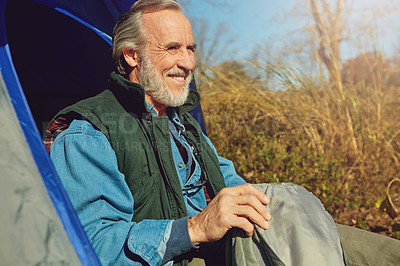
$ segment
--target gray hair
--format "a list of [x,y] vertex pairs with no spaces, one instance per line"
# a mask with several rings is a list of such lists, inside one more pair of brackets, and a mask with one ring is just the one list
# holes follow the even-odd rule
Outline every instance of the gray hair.
[[122,53],[123,49],[128,48],[138,52],[140,58],[143,55],[147,39],[147,34],[142,23],[142,14],[145,12],[152,12],[169,9],[183,12],[181,5],[175,0],[138,0],[128,11],[120,16],[113,30],[113,38],[112,57],[119,73],[126,76],[131,71],[131,67],[126,63]]

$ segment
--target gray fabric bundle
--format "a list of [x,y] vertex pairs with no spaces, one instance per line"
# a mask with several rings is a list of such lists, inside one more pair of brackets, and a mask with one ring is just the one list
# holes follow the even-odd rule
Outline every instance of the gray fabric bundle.
[[293,265],[299,266],[304,265],[345,265],[344,256],[336,226],[330,214],[326,211],[318,198],[304,188],[292,183],[271,183],[267,184],[258,184],[254,186],[263,191],[271,200],[267,207],[272,215],[269,230],[264,230],[256,226],[255,231],[252,237],[247,237],[243,231],[239,229],[232,229],[232,239],[226,246],[228,265],[284,265],[288,266]]

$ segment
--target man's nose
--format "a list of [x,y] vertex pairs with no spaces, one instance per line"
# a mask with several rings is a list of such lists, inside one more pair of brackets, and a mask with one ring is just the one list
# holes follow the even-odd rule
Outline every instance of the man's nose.
[[187,50],[184,50],[181,54],[181,56],[178,62],[178,67],[183,68],[184,68],[193,72],[193,71],[195,67],[195,59],[194,54],[191,54],[191,52]]

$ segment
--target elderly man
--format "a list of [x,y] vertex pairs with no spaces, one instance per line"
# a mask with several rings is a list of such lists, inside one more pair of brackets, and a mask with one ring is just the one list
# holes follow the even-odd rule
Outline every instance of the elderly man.
[[224,247],[219,241],[231,228],[240,228],[250,237],[253,233],[255,225],[268,230],[271,217],[266,206],[270,201],[267,196],[237,175],[231,162],[219,156],[210,141],[202,132],[200,127],[188,112],[199,104],[199,94],[188,87],[196,64],[194,56],[196,48],[189,21],[185,18],[178,3],[173,0],[140,0],[125,14],[121,15],[113,31],[113,58],[119,72],[110,74],[109,89],[92,98],[86,99],[59,112],[48,127],[47,138],[51,140],[50,154],[58,173],[91,242],[102,263],[106,265],[144,264],[157,265],[175,262],[186,263],[187,259],[199,256],[212,257],[219,255],[216,261],[223,261]]
[[181,7],[173,0],[138,1],[126,14],[121,16],[114,29],[113,38],[113,56],[119,72],[110,74],[109,89],[97,96],[78,103],[61,111],[55,118],[50,127],[54,130],[48,133],[55,139],[50,148],[50,155],[91,242],[100,259],[105,265],[117,263],[128,264],[133,262],[146,263],[152,265],[165,263],[191,250],[196,250],[198,244],[220,240],[231,227],[242,228],[250,236],[255,224],[267,230],[268,221],[271,217],[265,206],[270,201],[262,192],[247,184],[235,172],[231,162],[218,156],[209,139],[203,135],[199,126],[187,112],[199,104],[199,94],[188,87],[195,67],[194,55],[196,48],[190,24],[181,11]]

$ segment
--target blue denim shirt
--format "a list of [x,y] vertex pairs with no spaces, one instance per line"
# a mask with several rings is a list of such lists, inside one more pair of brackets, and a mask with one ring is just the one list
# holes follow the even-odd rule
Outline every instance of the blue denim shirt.
[[[87,121],[74,120],[69,127],[58,136],[50,148],[50,156],[84,228],[103,265],[117,264],[128,265],[141,265],[144,261],[151,265],[171,264],[174,257],[196,248],[191,242],[188,230],[187,218],[195,215],[207,206],[203,189],[184,190],[185,185],[198,181],[201,171],[185,139],[180,133],[185,128],[180,122],[178,116],[174,115],[170,120],[170,133],[173,155],[188,212],[188,217],[173,221],[169,220],[144,220],[138,223],[132,222],[134,201],[123,175],[118,169],[116,156],[110,144],[104,134],[94,128]],[[246,183],[243,179],[237,175],[232,162],[217,155],[225,181],[227,186],[235,186]],[[180,154],[175,141],[185,146],[189,156],[186,165]],[[207,137],[207,141],[216,153],[215,149]]]

